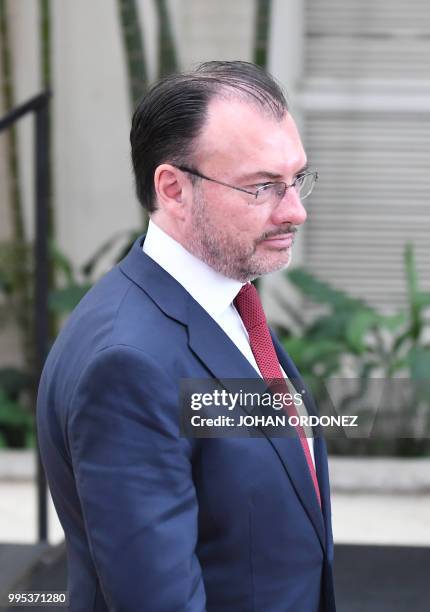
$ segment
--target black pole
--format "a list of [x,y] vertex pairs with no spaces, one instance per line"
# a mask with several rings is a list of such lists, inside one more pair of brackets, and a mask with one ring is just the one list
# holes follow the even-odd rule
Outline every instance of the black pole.
[[0,119],[0,132],[8,128],[15,122],[28,113],[37,111],[37,109],[45,104],[50,94],[49,92],[43,92],[45,93],[38,94],[24,103],[14,108],[8,113]]
[[[50,144],[49,131],[49,100],[50,94],[46,93],[40,99],[35,111],[35,162],[36,166],[35,179],[35,197],[36,207],[34,256],[35,260],[35,288],[34,311],[36,354],[37,363],[36,370],[39,379],[48,351],[49,324],[48,305],[49,277],[48,246],[49,201],[49,148]],[[48,536],[47,505],[47,487],[45,473],[41,461],[39,450],[37,448],[37,496],[38,518],[38,535],[39,541],[47,541]]]
[[[35,202],[36,208],[34,257],[35,257],[34,320],[35,329],[34,334],[36,346],[36,378],[39,379],[48,351],[49,325],[48,302],[49,279],[48,239],[50,180],[49,169],[49,149],[50,145],[49,126],[49,101],[51,93],[47,91],[35,96],[23,104],[13,109],[5,116],[0,119],[0,132],[8,128],[22,117],[31,112],[35,112]],[[47,525],[47,486],[45,474],[40,457],[39,449],[37,447],[37,496],[38,518],[38,541],[47,541],[48,532]]]

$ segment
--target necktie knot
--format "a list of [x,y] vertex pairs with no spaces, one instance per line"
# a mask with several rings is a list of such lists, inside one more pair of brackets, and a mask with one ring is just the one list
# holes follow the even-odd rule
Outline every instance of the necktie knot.
[[241,317],[248,332],[257,326],[262,325],[267,325],[265,314],[257,291],[255,287],[252,283],[248,283],[243,285],[236,297],[234,303]]

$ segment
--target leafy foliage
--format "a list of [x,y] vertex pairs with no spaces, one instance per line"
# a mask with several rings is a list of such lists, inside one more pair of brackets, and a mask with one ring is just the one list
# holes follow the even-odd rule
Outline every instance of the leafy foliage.
[[30,411],[22,399],[25,394],[30,388],[31,379],[18,369],[10,368],[0,369],[0,447],[11,447],[34,446],[34,418]]
[[[409,405],[402,406],[403,413],[411,413],[420,406],[428,416],[430,409],[430,397],[428,381],[430,369],[429,317],[430,293],[420,289],[413,247],[409,243],[405,249],[404,258],[406,282],[407,308],[392,315],[381,313],[361,299],[355,298],[323,281],[302,269],[296,269],[289,272],[288,277],[304,298],[323,307],[324,311],[311,321],[307,321],[301,312],[289,312],[299,330],[295,335],[287,327],[279,330],[284,346],[291,356],[321,402],[327,399],[326,382],[335,377],[341,378],[353,375],[356,379],[358,391],[352,395],[345,394],[340,406],[341,413],[346,413],[353,400],[367,392],[373,379],[390,380],[400,376],[412,381],[413,392]],[[385,443],[377,442],[373,445],[378,452],[410,454],[414,452],[430,452],[430,441],[421,439],[418,443],[405,439]],[[332,443],[333,448],[342,447],[344,451],[350,452],[353,445],[350,440],[344,445]],[[355,444],[364,452],[370,452],[372,444]]]
[[[117,233],[104,242],[84,264],[76,269],[66,255],[54,244],[50,244],[50,255],[58,286],[49,292],[49,312],[62,316],[72,311],[92,285],[95,279],[98,265],[105,257],[116,262],[124,256],[138,235],[136,231]],[[5,367],[0,369],[0,446],[20,447],[34,445],[34,418],[32,402],[32,391],[35,387],[34,375],[30,374],[30,368]],[[16,306],[16,267],[30,259],[27,255],[27,249],[23,254],[16,246],[3,244],[0,249],[0,328],[5,327],[18,318],[19,312]],[[30,301],[27,306],[32,314],[32,305]]]

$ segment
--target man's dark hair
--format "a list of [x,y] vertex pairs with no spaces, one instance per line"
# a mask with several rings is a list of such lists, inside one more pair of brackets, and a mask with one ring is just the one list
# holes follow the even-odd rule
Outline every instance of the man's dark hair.
[[216,97],[231,97],[240,98],[261,108],[262,111],[278,120],[282,119],[287,109],[287,103],[281,88],[269,74],[261,68],[251,63],[240,61],[212,61],[201,64],[194,71],[169,76],[158,82],[151,88],[138,105],[133,116],[130,137],[137,196],[141,204],[151,213],[155,210],[154,174],[157,166],[163,163],[170,163],[175,165],[192,164],[193,146],[205,122],[209,102]]

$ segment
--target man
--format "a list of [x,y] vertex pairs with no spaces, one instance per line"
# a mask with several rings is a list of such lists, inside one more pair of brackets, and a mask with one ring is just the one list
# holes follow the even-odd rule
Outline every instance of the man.
[[297,371],[267,327],[257,293],[249,281],[289,264],[295,231],[307,218],[301,199],[308,195],[317,176],[306,169],[307,160],[297,129],[279,87],[263,70],[245,62],[208,62],[192,73],[170,77],[155,85],[136,109],[131,132],[132,155],[138,196],[152,218],[146,236],[138,239],[128,255],[85,296],[57,340],[44,367],[38,401],[38,422],[40,446],[54,502],[66,534],[71,611],[180,612],[311,612],[335,610],[332,582],[332,540],[326,452],[322,438],[285,437],[219,436],[204,438],[181,436],[180,380],[199,379],[298,379]]

